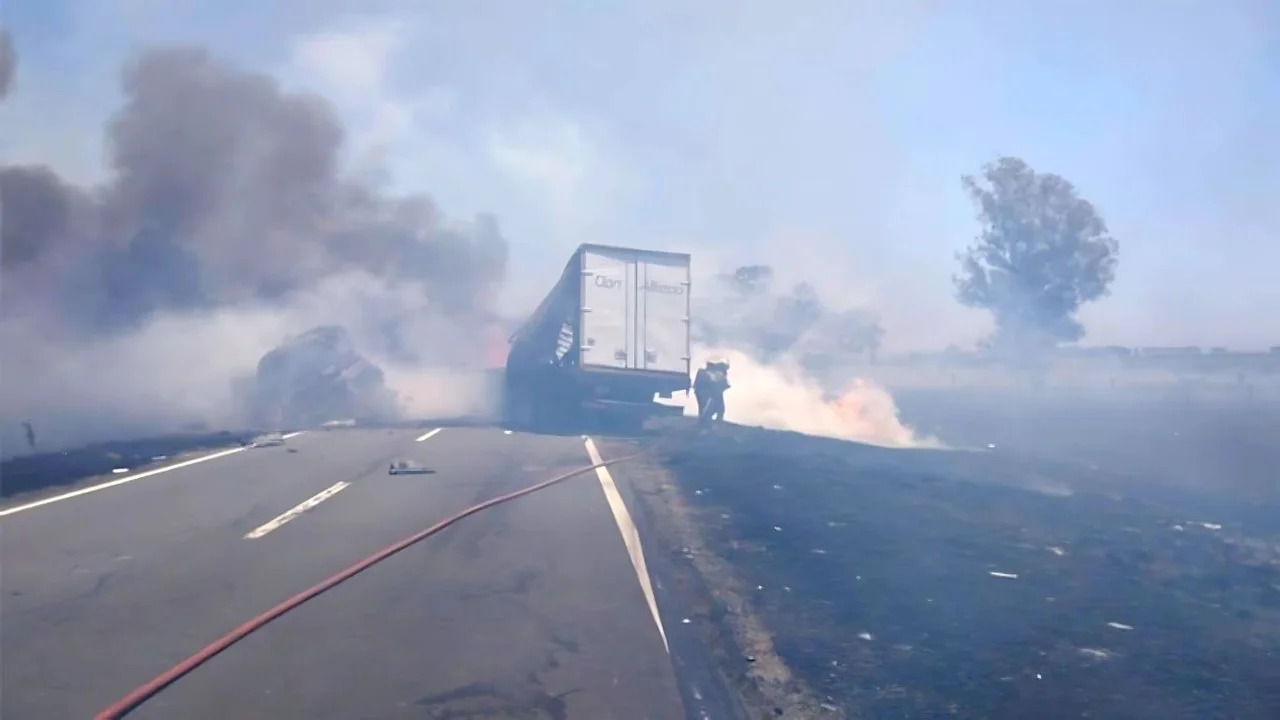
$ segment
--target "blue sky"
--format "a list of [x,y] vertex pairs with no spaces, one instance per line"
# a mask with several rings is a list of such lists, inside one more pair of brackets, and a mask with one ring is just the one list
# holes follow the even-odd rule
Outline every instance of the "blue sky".
[[894,349],[970,342],[987,328],[984,315],[958,308],[949,296],[954,253],[977,231],[957,179],[999,154],[1021,155],[1040,170],[1062,173],[1103,211],[1122,247],[1114,294],[1084,312],[1090,343],[1280,345],[1280,297],[1280,5],[1268,0],[1029,3],[1010,0],[847,2],[505,0],[284,0],[268,3],[239,0],[8,0],[2,20],[15,34],[21,65],[15,93],[0,111],[0,161],[44,161],[85,182],[101,177],[102,127],[117,101],[118,68],[133,52],[159,42],[192,42],[331,98],[348,121],[352,163],[385,162],[399,187],[430,192],[451,215],[496,211],[514,247],[510,306],[526,304],[549,285],[571,247],[585,240],[687,249],[705,271],[738,261],[774,263],[786,277],[811,280],[836,305],[875,305],[885,320]]

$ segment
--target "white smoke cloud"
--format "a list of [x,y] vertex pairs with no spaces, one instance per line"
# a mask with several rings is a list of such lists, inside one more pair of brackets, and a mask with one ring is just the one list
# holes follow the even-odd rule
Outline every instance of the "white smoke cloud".
[[[765,364],[738,350],[699,347],[694,350],[695,367],[701,367],[708,359],[726,359],[730,364],[730,389],[726,394],[726,421],[737,424],[789,431],[897,448],[939,448],[944,446],[936,438],[920,436],[900,420],[894,399],[888,391],[869,379],[853,377],[838,395],[833,397],[815,380],[805,374],[797,364],[788,360]],[[698,409],[690,396],[685,402],[685,415],[696,416]]]

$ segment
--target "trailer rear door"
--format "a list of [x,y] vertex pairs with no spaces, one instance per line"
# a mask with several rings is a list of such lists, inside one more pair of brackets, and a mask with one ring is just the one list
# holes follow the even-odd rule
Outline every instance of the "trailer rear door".
[[647,254],[639,255],[637,267],[637,303],[638,307],[637,322],[642,351],[637,353],[638,367],[648,370],[689,374],[690,370],[689,326],[690,310],[690,265],[688,256]]
[[635,289],[636,266],[634,252],[604,248],[592,248],[581,251],[582,297],[579,333],[581,344],[581,365],[624,369],[636,367]]

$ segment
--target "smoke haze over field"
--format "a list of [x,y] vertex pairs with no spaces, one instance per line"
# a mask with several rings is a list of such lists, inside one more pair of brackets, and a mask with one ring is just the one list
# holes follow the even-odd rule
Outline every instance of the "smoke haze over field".
[[[602,13],[577,3],[282,2],[272,11],[227,12],[227,3],[51,2],[6,5],[14,52],[0,51],[0,181],[4,188],[2,440],[11,447],[18,420],[32,419],[43,439],[75,434],[61,417],[112,428],[114,412],[149,427],[196,417],[218,425],[235,411],[221,378],[239,373],[278,338],[320,323],[351,322],[361,347],[393,377],[413,377],[411,397],[466,405],[468,398],[421,388],[459,386],[417,368],[469,355],[466,318],[495,310],[520,317],[546,292],[573,246],[585,241],[692,252],[699,274],[761,262],[776,270],[779,296],[806,282],[839,323],[879,323],[885,352],[973,345],[991,326],[987,314],[958,306],[950,283],[955,257],[978,230],[958,179],[1003,153],[1022,157],[1038,171],[1060,173],[1097,206],[1124,249],[1112,296],[1082,312],[1088,344],[1265,346],[1280,343],[1280,320],[1249,309],[1280,305],[1276,283],[1280,151],[1276,5],[1265,0],[1193,4],[1078,2],[1065,18],[1026,3],[812,2],[802,8],[754,0],[732,3],[623,0]],[[830,331],[798,338],[796,355],[821,355]]]

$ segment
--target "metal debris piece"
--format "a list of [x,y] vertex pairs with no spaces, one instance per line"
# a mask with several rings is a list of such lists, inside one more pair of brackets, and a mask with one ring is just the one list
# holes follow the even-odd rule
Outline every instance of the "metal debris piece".
[[390,463],[388,472],[390,475],[411,474],[426,474],[432,471],[421,465],[407,460],[401,460]]
[[273,447],[280,446],[285,444],[285,440],[282,432],[273,432],[265,433],[256,437],[251,441],[250,446],[254,448],[267,447]]
[[1017,579],[1018,575],[1014,573],[1008,573],[996,571],[990,571],[989,574],[994,577],[1000,578],[1011,579]]
[[1115,629],[1127,631],[1135,629],[1133,627],[1128,625],[1116,622],[1108,622],[1107,626]]

